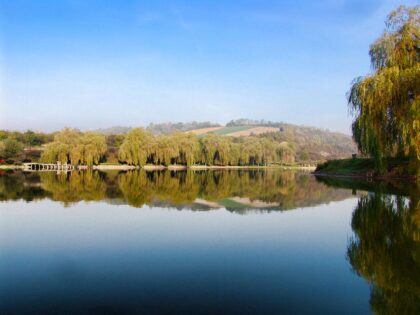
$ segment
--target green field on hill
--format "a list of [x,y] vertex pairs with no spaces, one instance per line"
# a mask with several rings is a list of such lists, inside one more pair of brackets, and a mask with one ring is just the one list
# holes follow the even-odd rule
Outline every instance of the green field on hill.
[[220,135],[227,135],[236,132],[248,130],[256,127],[254,126],[235,126],[233,127],[225,127],[212,132],[212,133]]

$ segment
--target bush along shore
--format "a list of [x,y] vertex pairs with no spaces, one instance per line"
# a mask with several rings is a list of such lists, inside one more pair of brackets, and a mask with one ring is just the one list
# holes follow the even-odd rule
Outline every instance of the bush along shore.
[[314,174],[318,176],[328,176],[351,177],[373,179],[378,180],[397,179],[418,180],[418,173],[410,167],[410,163],[408,159],[387,158],[385,162],[387,166],[385,170],[379,170],[377,167],[373,158],[350,158],[352,159],[331,160],[321,164],[316,167]]

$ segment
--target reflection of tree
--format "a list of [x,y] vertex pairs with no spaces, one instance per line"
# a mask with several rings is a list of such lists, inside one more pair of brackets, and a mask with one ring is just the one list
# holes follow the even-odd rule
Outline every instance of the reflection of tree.
[[420,210],[418,197],[412,197],[409,203],[407,198],[386,196],[381,194],[371,194],[360,199],[353,215],[352,222],[352,228],[355,234],[354,238],[350,240],[348,248],[348,258],[356,273],[368,280],[372,285],[371,297],[370,301],[372,309],[378,314],[420,314],[420,226],[419,222]]
[[146,172],[142,171],[134,171],[119,175],[118,181],[120,189],[122,192],[129,205],[136,207],[140,207],[146,203],[150,202],[153,198],[153,190],[146,175]]
[[175,204],[187,203],[194,201],[198,193],[199,186],[194,183],[194,175],[190,172],[168,172],[164,171],[154,172],[148,172],[142,170],[119,174],[119,187],[128,203],[129,204],[135,207],[140,207],[145,204],[151,204],[154,200],[165,201]]
[[80,172],[61,173],[49,172],[40,173],[42,186],[47,191],[51,192],[53,200],[64,202],[65,205],[84,200],[85,201],[101,200],[105,198],[106,194],[106,183],[101,177],[99,172],[87,171]]
[[118,182],[125,199],[131,205],[137,207],[155,202],[164,202],[174,205],[190,204],[198,198],[210,201],[216,201],[233,197],[246,197],[252,201],[257,200],[272,204],[277,204],[279,208],[284,209],[314,205],[335,200],[341,200],[351,195],[349,191],[339,190],[327,187],[317,182],[313,177],[303,174],[299,174],[292,172],[266,171],[257,170],[249,171],[224,171],[170,172],[166,171],[154,172],[147,172],[142,170],[119,174]]
[[8,172],[0,171],[0,201],[11,200],[21,200],[30,201],[45,198],[48,194],[39,186],[39,176],[36,174],[31,174],[25,177],[21,172]]
[[[17,199],[29,200],[46,197],[69,204],[74,202],[105,199],[111,203],[127,203],[132,206],[139,207],[144,205],[175,206],[180,209],[184,208],[195,209],[201,208],[208,209],[203,200],[216,204],[223,205],[232,211],[252,209],[254,201],[262,208],[278,209],[283,210],[311,206],[336,200],[342,200],[351,196],[351,192],[347,190],[328,187],[318,182],[310,175],[293,172],[284,172],[276,170],[232,170],[196,171],[153,171],[137,170],[129,172],[116,172],[78,171],[67,173],[44,172],[40,173],[28,173],[14,172],[0,177],[0,200]],[[244,198],[243,203],[228,201],[236,198]],[[198,198],[201,203],[195,203]]]

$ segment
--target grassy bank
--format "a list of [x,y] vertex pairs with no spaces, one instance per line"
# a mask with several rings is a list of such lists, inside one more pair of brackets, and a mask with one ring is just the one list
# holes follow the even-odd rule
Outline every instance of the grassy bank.
[[373,159],[369,158],[353,158],[349,159],[331,160],[319,165],[318,165],[314,173],[318,175],[340,176],[355,177],[370,177],[379,179],[392,178],[405,178],[416,179],[416,173],[410,170],[408,160],[404,160],[395,158],[390,158],[386,160],[387,169],[383,172],[377,172],[375,169],[375,164]]

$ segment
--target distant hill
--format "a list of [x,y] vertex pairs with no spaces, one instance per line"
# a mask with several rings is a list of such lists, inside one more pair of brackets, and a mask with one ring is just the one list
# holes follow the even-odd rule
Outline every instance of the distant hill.
[[131,128],[132,127],[115,126],[114,127],[106,128],[102,128],[94,130],[96,132],[106,135],[111,135],[126,134]]
[[[272,138],[290,149],[294,156],[295,162],[318,162],[333,159],[350,157],[353,153],[357,153],[357,148],[351,136],[340,133],[318,128],[296,125],[280,122],[275,122],[260,120],[239,119],[230,122],[224,126],[214,123],[208,122],[168,123],[150,124],[145,128],[156,135],[167,134],[177,131],[194,133],[200,136],[210,133],[221,135],[236,137],[247,137],[252,136]],[[105,129],[96,130],[106,135],[127,133],[131,128],[118,126]]]
[[169,134],[178,131],[184,132],[193,130],[197,129],[210,128],[214,128],[221,127],[220,124],[208,122],[201,122],[191,121],[193,122],[181,123],[183,122],[173,123],[163,123],[155,124],[151,123],[146,129],[156,135],[165,134]]
[[353,153],[357,153],[357,148],[351,136],[340,133],[318,128],[301,126],[280,122],[260,121],[245,119],[239,119],[228,123],[225,127],[190,130],[197,135],[203,135],[210,132],[216,134],[237,137],[243,137],[254,136],[271,138],[289,147],[294,153],[296,162],[317,162],[332,159],[350,157]]
[[[145,128],[149,131],[155,135],[165,134],[169,134],[177,131],[184,132],[197,129],[208,128],[214,128],[221,127],[220,124],[208,122],[201,122],[191,121],[193,122],[181,123],[183,122],[173,123],[159,123],[157,124],[151,123]],[[115,126],[115,127],[99,129],[95,130],[95,131],[103,134],[108,135],[126,134],[131,128],[129,127]]]
[[191,130],[190,132],[198,135],[202,135],[210,132],[216,134],[221,135],[234,136],[232,137],[254,136],[267,133],[274,132],[278,132],[279,128],[275,127],[257,126],[233,126],[231,127],[220,127],[206,128]]

